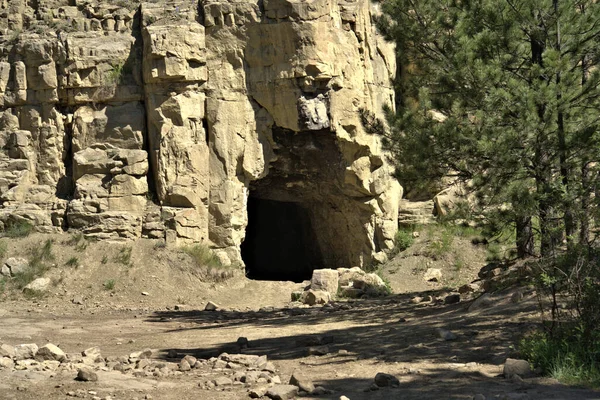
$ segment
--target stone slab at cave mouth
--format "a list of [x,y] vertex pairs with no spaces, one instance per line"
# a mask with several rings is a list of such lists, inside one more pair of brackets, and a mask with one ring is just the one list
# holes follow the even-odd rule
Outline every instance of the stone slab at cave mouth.
[[298,202],[267,200],[250,195],[248,202],[248,224],[246,232],[246,237],[241,247],[242,257],[246,265],[246,272],[249,279],[292,281],[301,282],[311,278],[313,269],[322,268],[323,262],[321,252],[318,245],[312,225],[309,210]]

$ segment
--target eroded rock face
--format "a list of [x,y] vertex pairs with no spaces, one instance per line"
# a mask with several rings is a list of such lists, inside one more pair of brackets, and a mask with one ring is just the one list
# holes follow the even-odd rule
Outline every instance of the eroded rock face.
[[307,212],[321,267],[362,266],[393,246],[401,187],[391,178],[379,138],[365,133],[358,118],[361,107],[379,113],[384,104],[394,105],[390,80],[395,72],[394,50],[378,36],[371,22],[374,8],[367,0],[274,0],[256,1],[144,2],[123,9],[122,3],[55,0],[41,3],[9,0],[0,5],[6,11],[0,21],[0,145],[0,219],[4,224],[26,219],[42,232],[76,228],[89,235],[111,239],[141,237],[165,238],[168,243],[202,241],[208,243],[225,263],[242,261],[240,247],[246,236],[248,197],[281,202],[295,202]]

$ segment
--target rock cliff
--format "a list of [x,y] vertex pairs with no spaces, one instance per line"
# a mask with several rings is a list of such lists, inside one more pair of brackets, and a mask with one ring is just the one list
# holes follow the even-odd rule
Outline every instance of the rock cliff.
[[317,263],[327,267],[360,266],[385,257],[383,252],[393,246],[401,187],[391,177],[379,139],[363,131],[358,112],[361,107],[380,114],[383,104],[393,104],[393,91],[390,81],[395,71],[395,51],[378,36],[371,20],[376,7],[365,0],[195,0],[164,2],[53,0],[1,0],[0,7],[0,220],[5,224],[25,219],[41,231],[78,229],[91,236],[108,239],[145,237],[166,239],[167,243],[206,242],[226,264],[243,260],[240,247],[246,236],[249,199],[297,204],[310,223],[311,244],[320,252]]

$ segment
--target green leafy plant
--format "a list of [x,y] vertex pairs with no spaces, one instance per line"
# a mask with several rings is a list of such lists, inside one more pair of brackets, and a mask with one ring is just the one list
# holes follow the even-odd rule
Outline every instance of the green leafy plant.
[[110,291],[114,289],[116,283],[115,279],[108,279],[110,280],[106,280],[103,284],[104,289],[108,291]]
[[71,267],[76,268],[79,266],[80,262],[78,257],[72,256],[74,257],[69,258],[65,263],[65,265]]
[[394,239],[395,245],[394,249],[396,253],[403,251],[407,249],[414,244],[413,229],[409,230],[401,229],[397,231]]
[[235,270],[234,266],[224,266],[219,259],[210,248],[203,244],[194,244],[196,245],[186,246],[182,248],[183,252],[189,255],[197,266],[196,273],[203,279],[210,281],[224,281],[234,276]]
[[132,248],[131,246],[125,246],[120,249],[118,253],[114,258],[114,261],[118,263],[126,266],[130,266],[131,264]]
[[33,231],[33,225],[27,221],[23,220],[12,220],[5,223],[4,232],[4,236],[11,238],[20,238],[29,236]]
[[7,252],[7,242],[3,240],[0,240],[0,259],[2,259],[6,256]]

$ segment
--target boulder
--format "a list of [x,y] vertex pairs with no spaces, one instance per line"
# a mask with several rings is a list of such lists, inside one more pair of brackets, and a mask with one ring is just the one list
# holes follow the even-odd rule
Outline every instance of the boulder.
[[17,360],[33,359],[38,351],[38,346],[35,344],[21,344],[15,346],[14,349],[15,352],[14,359]]
[[49,343],[39,348],[35,356],[36,360],[47,360],[63,362],[66,358],[66,354],[57,346],[51,343]]
[[51,282],[52,281],[48,278],[37,278],[25,286],[23,290],[24,293],[32,294],[43,293],[47,291],[50,286]]
[[290,379],[289,384],[292,385],[297,386],[300,390],[304,392],[311,393],[314,391],[315,387],[312,381],[305,376],[302,372],[298,370],[294,370]]
[[299,390],[298,386],[291,385],[287,385],[277,384],[267,390],[266,396],[274,400],[287,400],[292,399],[298,394]]
[[92,369],[88,368],[80,368],[75,379],[79,381],[86,382],[94,382],[98,381],[98,375]]
[[0,357],[8,357],[12,358],[16,355],[15,348],[15,347],[4,343],[0,345]]
[[317,269],[313,271],[310,288],[314,290],[322,290],[328,292],[333,295],[337,294],[338,289],[339,275],[337,271],[332,269]]
[[302,296],[302,302],[311,306],[319,304],[326,304],[331,300],[331,296],[329,292],[321,290],[315,290],[311,289],[304,292]]
[[6,260],[4,264],[8,269],[10,271],[10,275],[13,276],[16,274],[22,273],[26,271],[29,267],[29,263],[26,259],[22,258],[17,258],[11,257]]
[[423,277],[423,279],[427,282],[440,282],[442,278],[442,272],[440,269],[430,268],[428,269],[427,269]]
[[503,370],[503,374],[506,378],[510,378],[516,375],[521,377],[525,377],[531,374],[531,368],[529,362],[521,359],[517,359],[507,358],[504,364]]

